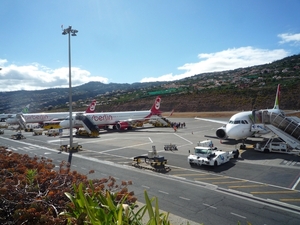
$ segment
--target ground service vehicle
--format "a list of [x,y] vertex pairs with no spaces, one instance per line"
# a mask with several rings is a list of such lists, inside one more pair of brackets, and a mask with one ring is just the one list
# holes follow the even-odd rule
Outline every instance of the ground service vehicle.
[[59,133],[59,129],[50,129],[44,133],[46,134],[44,135],[51,136],[57,136],[61,133]]
[[17,134],[11,135],[11,138],[15,140],[18,140],[25,139],[27,138],[23,136],[22,133],[18,132]]
[[82,150],[82,145],[79,144],[75,142],[72,144],[72,148],[71,149],[69,144],[65,144],[61,145],[59,150],[61,151],[70,152],[77,152],[81,150]]
[[270,138],[267,142],[257,143],[256,144],[256,148],[255,146],[254,150],[259,151],[266,153],[273,152],[289,154],[294,154],[299,155],[300,153],[300,151],[298,150],[293,149],[292,147],[285,142],[278,139]]
[[174,144],[169,143],[171,144],[167,145],[164,145],[164,150],[166,151],[171,150],[169,151],[178,150],[177,146]]
[[152,146],[152,151],[150,151],[148,152],[148,156],[144,155],[134,157],[132,164],[132,166],[139,168],[144,169],[150,170],[158,172],[166,172],[170,170],[170,169],[171,168],[166,166],[167,162],[167,159],[164,158],[164,156],[157,155],[157,152],[155,146]]
[[[215,148],[209,147],[213,146],[211,141],[209,140],[203,142],[204,143],[200,142],[197,144],[199,145],[194,148],[194,154],[190,154],[188,157],[188,163],[192,166],[199,166],[203,165],[214,166],[218,166],[227,162],[231,159],[234,158],[238,158],[239,154],[239,150],[227,151],[217,150],[217,148]],[[209,143],[211,145],[209,146],[204,146]]]
[[33,129],[33,135],[42,135],[44,130],[41,128],[35,128],[37,129]]
[[60,123],[62,121],[44,121],[43,124],[43,129],[45,130],[52,129],[56,129],[61,128]]

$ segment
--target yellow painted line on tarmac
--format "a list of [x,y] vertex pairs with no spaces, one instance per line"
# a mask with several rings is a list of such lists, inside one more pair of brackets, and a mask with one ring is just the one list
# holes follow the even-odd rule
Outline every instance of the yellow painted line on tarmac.
[[223,176],[225,177],[217,177],[203,178],[194,178],[194,180],[214,180],[225,179],[226,178],[227,180],[228,177]]
[[285,191],[272,191],[258,192],[249,192],[252,194],[277,194],[292,193],[290,194],[295,193],[299,193],[297,191],[289,190],[291,191],[287,190]]
[[237,180],[235,181],[230,181],[218,182],[214,182],[211,184],[225,184],[236,183],[249,182],[245,180]]
[[243,186],[229,186],[227,187],[233,189],[236,188],[247,188],[260,187],[269,186],[267,185],[245,185]]
[[178,177],[183,176],[206,176],[210,174],[200,174],[194,173],[192,174],[171,174],[174,176],[180,176]]
[[285,202],[300,202],[300,199],[279,199],[280,201]]

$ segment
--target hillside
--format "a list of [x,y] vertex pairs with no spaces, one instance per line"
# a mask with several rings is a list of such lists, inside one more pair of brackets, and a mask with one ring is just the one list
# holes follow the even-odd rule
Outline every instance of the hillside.
[[[161,94],[162,98],[161,110],[166,111],[170,111],[173,109],[178,112],[232,111],[249,110],[256,108],[268,108],[273,107],[274,103],[277,85],[281,83],[281,102],[280,107],[285,110],[290,109],[296,110],[300,108],[299,94],[300,86],[300,55],[295,55],[268,64],[220,72],[216,72],[200,74],[177,81],[167,82],[138,83],[130,84],[119,84],[115,83],[105,84],[98,82],[92,82],[76,87],[72,87],[73,105],[74,110],[85,110],[90,101],[95,98],[98,102],[97,111],[111,111],[140,110],[149,109],[153,103],[156,96]],[[2,92],[0,96],[0,113],[18,112],[26,105],[30,103],[30,112],[53,111],[68,111],[68,88],[56,88],[37,91],[24,91]]]

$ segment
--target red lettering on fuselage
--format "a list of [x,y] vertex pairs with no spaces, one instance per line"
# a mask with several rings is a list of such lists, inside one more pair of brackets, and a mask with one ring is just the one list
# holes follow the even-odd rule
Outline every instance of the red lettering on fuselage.
[[92,118],[92,120],[96,122],[99,121],[106,121],[113,120],[113,117],[110,115],[102,115],[96,116],[98,115],[93,115]]

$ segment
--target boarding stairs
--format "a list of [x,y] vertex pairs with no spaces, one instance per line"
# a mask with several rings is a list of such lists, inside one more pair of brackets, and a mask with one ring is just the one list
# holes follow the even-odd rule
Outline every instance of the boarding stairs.
[[258,113],[261,120],[261,123],[257,124],[254,124],[255,129],[252,129],[254,132],[256,128],[257,129],[265,130],[269,130],[271,131],[284,141],[293,148],[296,149],[300,150],[300,127],[299,118],[285,117],[284,115],[271,112],[270,112],[266,110],[261,110],[256,112],[257,113]]
[[171,123],[167,118],[160,116],[156,116],[152,118],[151,119],[149,122],[151,124],[156,127],[171,127]]
[[20,128],[26,130],[27,129],[26,125],[26,121],[24,117],[23,118],[23,114],[16,114],[16,118],[19,124]]
[[83,114],[79,113],[77,114],[76,115],[75,119],[78,120],[82,121],[82,124],[85,130],[89,133],[91,137],[98,137],[99,135],[99,127],[93,123],[90,119]]

